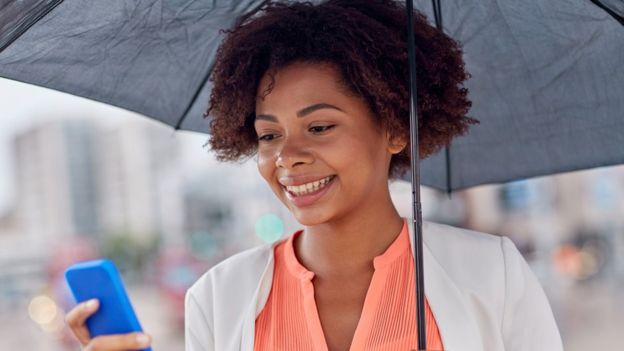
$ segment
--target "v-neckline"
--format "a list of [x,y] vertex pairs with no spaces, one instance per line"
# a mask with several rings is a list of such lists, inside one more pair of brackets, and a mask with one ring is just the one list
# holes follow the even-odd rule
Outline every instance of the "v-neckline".
[[[374,270],[364,301],[363,307],[350,344],[349,351],[357,351],[365,349],[366,338],[370,332],[388,274],[388,267],[400,256],[409,250],[409,234],[406,220],[404,219],[401,231],[390,245],[382,254],[375,257],[373,261]],[[285,260],[288,271],[299,279],[303,295],[304,310],[308,327],[312,336],[315,351],[328,351],[328,347],[320,319],[316,302],[314,286],[312,281],[315,275],[301,264],[297,258],[294,249],[294,241],[303,230],[299,230],[288,239],[285,248]]]

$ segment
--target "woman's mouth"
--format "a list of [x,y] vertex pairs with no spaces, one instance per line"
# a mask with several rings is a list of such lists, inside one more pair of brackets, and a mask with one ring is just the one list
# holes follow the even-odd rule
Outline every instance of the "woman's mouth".
[[290,201],[297,206],[305,206],[313,203],[326,193],[333,183],[336,176],[332,175],[316,181],[295,186],[283,186],[287,196]]

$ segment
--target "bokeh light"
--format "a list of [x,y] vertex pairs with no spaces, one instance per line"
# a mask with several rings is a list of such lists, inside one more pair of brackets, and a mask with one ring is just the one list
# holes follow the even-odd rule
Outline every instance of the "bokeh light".
[[40,325],[45,325],[50,323],[54,321],[57,316],[59,312],[56,303],[49,297],[44,295],[40,295],[32,299],[28,307],[29,316],[34,322]]
[[257,219],[255,227],[256,235],[266,242],[273,242],[280,239],[284,233],[284,226],[283,222],[277,215],[273,214],[266,214]]
[[217,253],[218,247],[218,243],[214,236],[210,233],[205,231],[196,231],[191,234],[190,239],[190,247],[193,254],[195,256],[202,259],[208,259]]

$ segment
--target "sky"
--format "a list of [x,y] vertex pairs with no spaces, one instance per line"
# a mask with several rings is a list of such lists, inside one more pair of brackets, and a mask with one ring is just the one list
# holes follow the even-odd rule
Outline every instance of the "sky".
[[[130,118],[147,118],[142,115],[101,103],[52,90],[6,79],[0,77],[0,215],[7,211],[14,199],[15,180],[13,178],[13,163],[11,145],[12,138],[18,133],[46,120],[69,118],[97,118],[105,123],[116,124],[121,123]],[[181,131],[174,132],[173,128],[170,128],[173,135],[182,141],[183,153],[189,167],[200,164],[205,168],[209,162],[191,162],[200,158],[206,160],[207,150],[202,147],[208,136],[200,133]],[[169,128],[160,122],[152,121],[166,128]]]

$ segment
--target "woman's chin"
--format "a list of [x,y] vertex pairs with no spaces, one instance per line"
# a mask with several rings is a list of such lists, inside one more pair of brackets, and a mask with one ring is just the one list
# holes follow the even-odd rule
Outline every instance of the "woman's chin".
[[296,208],[294,209],[290,208],[291,212],[295,218],[301,225],[308,226],[312,226],[328,222],[332,217],[322,211],[316,211],[312,209],[300,209]]
[[294,217],[296,218],[297,222],[304,226],[312,226],[320,224],[325,222],[323,219],[317,216],[307,214],[297,213],[293,213]]

